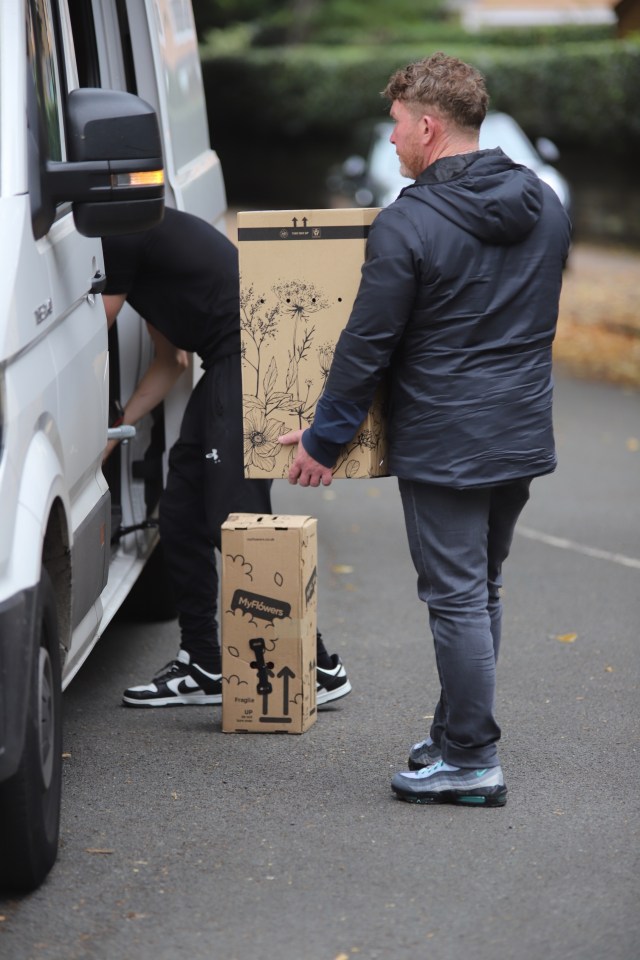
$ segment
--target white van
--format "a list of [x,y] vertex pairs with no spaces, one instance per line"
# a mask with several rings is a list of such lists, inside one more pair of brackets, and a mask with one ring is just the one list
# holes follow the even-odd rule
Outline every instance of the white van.
[[112,423],[152,356],[145,325],[132,313],[109,337],[101,297],[105,277],[100,236],[151,227],[161,219],[164,201],[223,227],[226,200],[219,160],[210,146],[191,0],[1,0],[0,17],[0,886],[15,891],[35,889],[52,867],[57,853],[61,778],[61,694],[130,592],[157,544],[155,514],[168,456],[192,384],[184,375],[170,397],[108,461],[108,477],[101,468],[110,415]]

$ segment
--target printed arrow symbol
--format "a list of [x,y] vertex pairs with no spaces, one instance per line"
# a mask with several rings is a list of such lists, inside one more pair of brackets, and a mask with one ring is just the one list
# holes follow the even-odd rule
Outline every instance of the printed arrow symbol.
[[293,217],[292,219],[292,223],[295,229],[297,226],[298,221],[296,217]]
[[268,681],[267,677],[273,677],[273,671],[265,668],[264,673],[263,685],[258,687],[258,692],[262,694],[263,698],[262,711],[264,716],[266,716],[268,712],[268,703],[269,695],[272,691],[272,686]]
[[289,667],[285,666],[278,672],[277,677],[279,678],[283,677],[283,711],[284,715],[288,715],[289,709],[289,697],[288,693],[289,687],[289,680],[295,678],[296,674],[291,671]]

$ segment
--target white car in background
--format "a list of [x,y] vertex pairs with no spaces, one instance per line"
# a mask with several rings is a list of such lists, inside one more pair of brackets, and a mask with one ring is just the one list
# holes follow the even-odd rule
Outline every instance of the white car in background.
[[[356,155],[349,157],[337,173],[330,175],[328,186],[332,192],[344,194],[358,206],[383,207],[395,200],[400,192],[411,181],[400,175],[399,164],[394,145],[389,140],[394,123],[387,121],[376,124],[374,128],[369,152],[366,158]],[[480,131],[480,149],[499,147],[514,161],[530,168],[555,191],[566,210],[570,213],[571,195],[568,183],[553,164],[559,159],[559,152],[554,143],[546,138],[539,138],[534,145],[514,119],[508,114],[500,112],[490,112],[485,118]]]

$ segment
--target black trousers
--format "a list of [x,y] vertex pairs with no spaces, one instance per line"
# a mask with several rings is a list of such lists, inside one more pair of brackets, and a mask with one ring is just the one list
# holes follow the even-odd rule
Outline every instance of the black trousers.
[[205,372],[194,389],[185,410],[179,437],[170,452],[167,483],[160,502],[160,531],[168,573],[174,590],[181,634],[181,645],[204,669],[219,672],[219,648],[216,615],[217,611],[218,579],[215,550],[221,547],[221,526],[231,512],[271,513],[270,480],[245,479],[243,473],[243,426],[241,372],[241,358],[239,354],[221,359]]

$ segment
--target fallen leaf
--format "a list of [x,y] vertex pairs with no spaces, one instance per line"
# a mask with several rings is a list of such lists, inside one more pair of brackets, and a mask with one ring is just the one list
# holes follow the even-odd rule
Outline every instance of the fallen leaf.
[[572,643],[576,640],[578,635],[575,633],[565,633],[567,634],[555,635],[553,638],[562,643]]
[[101,854],[106,855],[113,854],[114,850],[110,849],[94,848],[85,848],[85,852],[92,854]]
[[332,572],[339,574],[345,574],[353,572],[353,568],[351,565],[343,564],[336,564],[332,566]]

